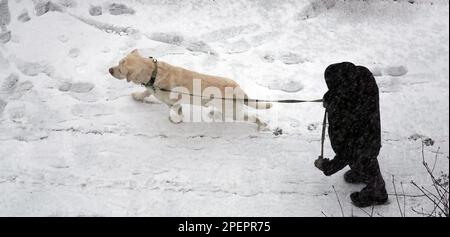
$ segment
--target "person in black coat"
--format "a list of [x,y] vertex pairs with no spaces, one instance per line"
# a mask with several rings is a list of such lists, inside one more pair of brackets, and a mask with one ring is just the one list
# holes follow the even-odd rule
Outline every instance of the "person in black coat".
[[336,155],[332,160],[321,157],[315,162],[316,167],[320,169],[325,175],[330,176],[349,165],[351,169],[344,174],[344,179],[350,183],[366,183],[367,185],[363,190],[351,194],[351,200],[356,206],[364,207],[382,204],[386,202],[388,197],[385,187],[385,183],[381,174],[377,159],[381,146],[381,130],[378,87],[372,74],[367,68],[346,62],[330,65],[325,72],[325,79],[329,90],[324,96],[324,106],[327,110],[329,127],[328,131],[331,145]]

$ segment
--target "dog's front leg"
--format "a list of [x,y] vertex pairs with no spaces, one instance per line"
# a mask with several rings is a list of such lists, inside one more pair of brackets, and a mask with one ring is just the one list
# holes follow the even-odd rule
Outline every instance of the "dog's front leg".
[[180,104],[176,104],[170,107],[169,119],[172,123],[177,124],[181,123],[183,118],[182,113],[182,106]]
[[131,94],[133,99],[140,102],[143,102],[145,98],[149,97],[152,93],[148,90],[146,90],[142,92],[135,92]]
[[268,124],[261,119],[256,115],[252,114],[247,113],[249,112],[244,112],[244,120],[248,122],[252,122],[256,123],[258,131],[264,131],[268,129]]

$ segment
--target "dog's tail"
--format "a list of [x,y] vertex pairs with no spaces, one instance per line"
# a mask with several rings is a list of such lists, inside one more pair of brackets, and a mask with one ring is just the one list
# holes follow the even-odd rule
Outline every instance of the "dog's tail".
[[[265,102],[256,100],[254,99],[250,99],[248,95],[241,89],[240,88],[236,88],[235,91],[237,93],[239,100],[243,100],[244,101],[244,105],[260,110],[262,110],[271,109],[273,106],[273,104],[269,102]],[[241,96],[243,97],[240,97]]]
[[273,105],[271,103],[263,102],[246,101],[244,104],[250,107],[257,109],[268,109],[272,108]]
[[272,103],[249,100],[250,101],[245,101],[244,104],[248,106],[256,109],[261,110],[271,109],[273,106],[273,104]]

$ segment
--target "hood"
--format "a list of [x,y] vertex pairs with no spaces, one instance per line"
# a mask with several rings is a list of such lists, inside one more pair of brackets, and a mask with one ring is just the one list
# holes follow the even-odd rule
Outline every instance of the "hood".
[[343,97],[363,97],[370,96],[378,94],[378,87],[375,79],[373,75],[370,70],[365,67],[361,66],[356,66],[352,63],[348,62],[342,62],[344,63],[333,64],[328,67],[325,72],[325,80],[329,91],[333,94],[339,95]]
[[343,62],[341,63],[333,64],[327,67],[325,71],[325,75],[324,75],[327,86],[330,91],[337,92],[351,90],[351,88],[356,86],[355,84],[354,75],[356,71],[356,67],[353,63],[347,62]]

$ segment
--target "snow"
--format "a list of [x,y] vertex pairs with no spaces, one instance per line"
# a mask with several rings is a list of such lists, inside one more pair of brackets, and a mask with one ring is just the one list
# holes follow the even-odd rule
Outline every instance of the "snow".
[[[349,194],[363,186],[346,184],[342,178],[343,171],[332,177],[326,177],[312,165],[320,151],[320,138],[323,109],[320,104],[276,104],[274,108],[259,113],[272,129],[281,128],[284,135],[276,136],[271,133],[257,132],[255,124],[239,123],[169,123],[167,105],[152,101],[137,104],[129,94],[143,89],[112,78],[107,70],[134,48],[140,48],[141,53],[175,65],[210,74],[233,78],[254,98],[279,99],[319,99],[327,89],[322,74],[327,65],[342,61],[350,61],[370,68],[376,76],[381,93],[383,147],[379,159],[389,194],[393,194],[393,175],[398,189],[402,181],[406,194],[419,194],[410,181],[426,186],[431,185],[421,162],[421,139],[431,138],[435,143],[425,147],[425,155],[431,163],[440,146],[436,171],[448,172],[449,122],[449,8],[447,0],[426,0],[411,4],[407,1],[271,0],[192,1],[156,0],[30,1],[9,1],[11,41],[0,45],[0,216],[322,216],[322,212],[329,216],[340,216],[341,212],[332,186],[336,189],[347,215],[365,216],[363,211],[351,205]],[[399,216],[395,196],[390,196],[390,204],[376,207],[373,213],[384,216]],[[410,209],[429,205],[424,197],[410,197],[406,200],[408,216],[417,215]],[[325,151],[327,157],[333,157],[333,153],[327,140]]]
[[32,19],[30,17],[27,10],[25,9],[24,9],[17,18],[18,20],[22,22],[26,22]]

